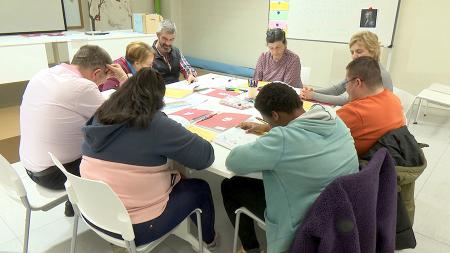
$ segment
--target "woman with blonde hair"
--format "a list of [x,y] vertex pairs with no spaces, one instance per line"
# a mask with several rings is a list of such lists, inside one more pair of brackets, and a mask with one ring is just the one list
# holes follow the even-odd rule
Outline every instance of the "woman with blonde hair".
[[[302,89],[301,98],[305,100],[314,100],[318,102],[336,105],[345,105],[348,101],[348,94],[345,93],[347,81],[345,79],[337,84],[328,88],[315,90],[309,86]],[[380,46],[377,35],[369,31],[361,31],[352,36],[349,43],[350,52],[353,60],[362,56],[368,56],[380,61]],[[381,75],[383,86],[391,91],[394,89],[390,75],[384,67],[380,64]]]
[[120,65],[124,71],[126,75],[118,78],[114,77],[109,78],[99,87],[101,91],[112,89],[116,89],[127,79],[129,75],[133,75],[137,73],[141,69],[145,67],[151,67],[153,63],[154,57],[154,51],[151,46],[143,42],[138,41],[136,42],[132,42],[127,45],[125,57],[121,57],[113,62]]

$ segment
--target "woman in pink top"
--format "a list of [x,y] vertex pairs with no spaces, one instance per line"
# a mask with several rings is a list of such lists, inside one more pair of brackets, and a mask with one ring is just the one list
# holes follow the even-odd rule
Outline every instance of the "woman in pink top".
[[302,82],[300,76],[301,66],[299,56],[291,51],[287,49],[287,43],[284,30],[278,28],[267,30],[266,37],[266,41],[269,51],[262,53],[258,60],[254,75],[254,79],[260,81],[267,81],[271,82],[278,81],[284,82],[294,87],[302,88]]
[[[125,57],[121,57],[113,62],[120,65],[124,71],[126,75],[135,75],[138,71],[144,67],[151,67],[153,63],[154,57],[154,50],[147,44],[143,42],[132,42],[127,45]],[[124,79],[114,77],[110,77],[99,87],[101,91],[105,91],[111,89],[116,89],[125,81],[119,81]]]

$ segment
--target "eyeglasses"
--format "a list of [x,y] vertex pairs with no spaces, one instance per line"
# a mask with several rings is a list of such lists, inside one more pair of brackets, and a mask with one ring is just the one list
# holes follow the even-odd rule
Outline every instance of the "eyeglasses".
[[348,80],[343,83],[345,86],[347,85],[354,80],[359,78],[360,77],[355,77],[353,78],[352,78]]

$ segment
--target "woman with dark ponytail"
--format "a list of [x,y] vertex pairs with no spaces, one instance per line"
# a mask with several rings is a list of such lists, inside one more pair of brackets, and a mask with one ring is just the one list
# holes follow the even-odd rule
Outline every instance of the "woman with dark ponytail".
[[[83,129],[85,136],[82,148],[83,156],[80,168],[81,177],[96,180],[100,180],[108,184],[120,198],[127,209],[132,221],[135,234],[135,242],[137,246],[153,241],[170,231],[185,219],[195,209],[199,207],[202,211],[203,240],[212,248],[216,243],[214,225],[214,207],[210,189],[208,183],[199,179],[181,179],[180,173],[172,168],[170,160],[173,160],[192,169],[202,170],[209,167],[214,161],[214,152],[210,143],[187,130],[178,123],[168,118],[161,110],[164,105],[163,99],[165,91],[165,86],[162,77],[150,68],[142,68],[137,74],[128,79],[96,112]],[[103,231],[114,236],[119,236],[107,231]]]

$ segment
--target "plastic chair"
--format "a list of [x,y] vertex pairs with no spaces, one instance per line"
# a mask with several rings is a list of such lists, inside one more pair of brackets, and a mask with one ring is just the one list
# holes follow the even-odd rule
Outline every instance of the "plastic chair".
[[303,85],[308,84],[310,79],[311,68],[310,67],[306,67],[302,66],[301,68],[301,72],[300,74],[301,80]]
[[[201,222],[201,209],[195,209],[191,214],[195,213],[197,217],[198,237],[198,241],[188,231],[188,224],[186,219],[173,230],[160,238],[147,244],[136,247],[134,240],[135,236],[129,214],[120,199],[106,183],[99,181],[91,180],[75,176],[67,172],[59,160],[53,154],[49,153],[56,166],[66,175],[68,179],[65,184],[66,189],[75,211],[73,233],[71,245],[71,253],[75,253],[78,222],[80,215],[83,219],[87,218],[90,222],[103,229],[121,235],[125,240],[113,238],[87,223],[88,226],[101,237],[107,241],[117,246],[127,248],[129,252],[133,253],[140,252],[149,252],[164,240],[169,234],[174,234],[190,243],[194,249],[200,252],[209,251],[203,248]],[[99,206],[99,198],[102,202]]]
[[403,109],[405,117],[406,123],[410,120],[407,119],[409,118],[408,115],[410,115],[410,110],[415,100],[415,96],[412,94],[396,87],[393,87],[393,92],[396,96],[397,95],[401,102]]
[[[27,176],[25,172],[25,169],[19,162],[12,165],[0,154],[0,185],[12,199],[23,204],[26,209],[25,225],[23,249],[24,253],[28,252],[29,234],[31,218],[31,211],[47,211],[68,200],[67,193],[63,190],[51,190],[38,185]],[[22,177],[18,175],[23,175]]]
[[241,207],[241,208],[236,209],[235,213],[236,215],[235,223],[235,227],[233,243],[233,253],[236,253],[237,251],[237,246],[238,234],[239,230],[240,216],[242,213],[246,215],[256,221],[258,226],[262,229],[265,230],[265,226],[266,226],[265,222],[258,217],[246,208],[245,207]]
[[[419,103],[413,124],[417,124],[417,121],[419,116],[423,101],[427,102],[426,110],[428,107],[428,103],[430,103],[438,105],[444,107],[450,108],[450,89],[447,85],[440,84],[434,83],[436,84],[433,84],[429,87],[423,90],[416,96],[414,100],[419,99]],[[423,114],[426,115],[426,112]],[[410,116],[412,116],[412,112]]]

